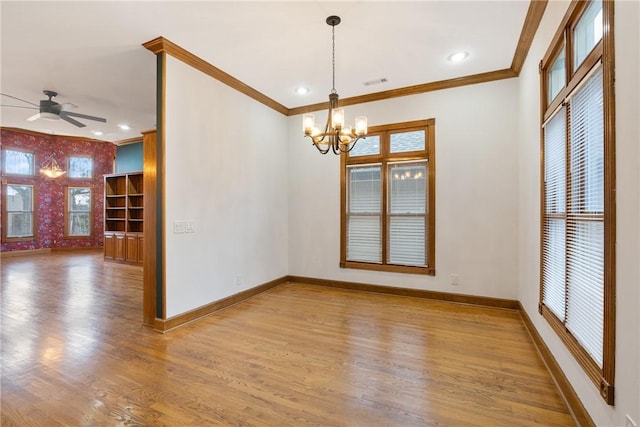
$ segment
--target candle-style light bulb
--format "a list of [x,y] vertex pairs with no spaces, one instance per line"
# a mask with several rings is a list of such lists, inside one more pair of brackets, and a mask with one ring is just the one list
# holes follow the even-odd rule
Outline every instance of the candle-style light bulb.
[[310,135],[312,134],[315,127],[315,115],[313,114],[304,114],[303,117],[303,131],[305,135]]

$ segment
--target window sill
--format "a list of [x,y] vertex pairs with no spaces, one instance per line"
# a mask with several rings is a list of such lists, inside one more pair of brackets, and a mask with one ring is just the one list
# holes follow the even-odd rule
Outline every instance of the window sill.
[[27,237],[6,237],[2,239],[2,243],[26,242],[30,242],[29,241],[33,242],[37,241],[35,236],[29,236]]
[[393,272],[398,273],[428,275],[435,276],[435,269],[430,267],[421,267],[384,264],[367,263],[351,261],[340,262],[340,268],[347,268],[368,270]]

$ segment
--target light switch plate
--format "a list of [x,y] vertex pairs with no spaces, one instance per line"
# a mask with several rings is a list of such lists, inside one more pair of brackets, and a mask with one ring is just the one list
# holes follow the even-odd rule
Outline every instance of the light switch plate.
[[185,229],[186,233],[194,233],[195,231],[194,226],[194,222],[192,221],[186,221],[185,224]]
[[178,221],[174,221],[173,224],[173,232],[177,234],[180,233],[185,233],[186,231],[186,222],[182,220]]

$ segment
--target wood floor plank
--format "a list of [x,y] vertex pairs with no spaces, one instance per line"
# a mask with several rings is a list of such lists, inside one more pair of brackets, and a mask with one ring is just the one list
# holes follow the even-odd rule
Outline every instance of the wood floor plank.
[[142,325],[142,268],[103,262],[101,253],[65,252],[2,259],[1,338],[2,385],[0,423],[4,426],[132,425],[155,426],[492,426],[574,426],[572,420],[516,311],[481,307],[407,297],[360,292],[295,283],[285,284],[163,335]]

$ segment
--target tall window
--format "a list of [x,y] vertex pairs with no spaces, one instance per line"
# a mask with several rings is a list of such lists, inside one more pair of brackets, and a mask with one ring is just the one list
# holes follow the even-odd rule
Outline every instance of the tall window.
[[3,241],[10,241],[31,240],[35,237],[34,216],[34,189],[33,185],[6,184],[3,189],[4,198],[3,203],[3,213],[2,217],[3,221],[2,227],[3,235]]
[[600,390],[602,397],[613,405],[615,313],[614,261],[615,237],[614,171],[613,104],[613,66],[612,2],[592,1],[572,3],[555,40],[541,64],[543,112],[542,117],[543,162],[540,312],[550,323]]
[[90,187],[67,187],[66,192],[65,223],[65,235],[68,237],[84,237],[91,236],[92,224],[92,192]]
[[3,175],[34,175],[34,154],[30,152],[18,150],[6,149],[2,149]]
[[74,157],[72,156],[68,158],[68,171],[67,176],[70,178],[84,178],[91,179],[93,175],[92,164],[92,158],[83,156],[81,157]]
[[423,274],[435,274],[435,178],[434,153],[435,121],[432,119],[370,128],[367,138],[358,142],[351,152],[341,156],[342,187],[341,192],[341,267],[368,269]]

